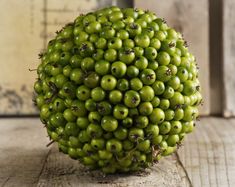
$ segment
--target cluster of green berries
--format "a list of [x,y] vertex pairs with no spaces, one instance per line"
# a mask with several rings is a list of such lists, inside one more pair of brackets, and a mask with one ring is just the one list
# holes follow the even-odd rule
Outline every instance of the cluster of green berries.
[[159,18],[152,12],[131,8],[121,9],[117,7],[110,7],[77,17],[74,22],[66,25],[62,30],[57,32],[57,36],[49,42],[47,49],[41,56],[41,62],[37,69],[38,78],[34,85],[36,95],[35,102],[40,111],[40,119],[45,125],[49,136],[52,141],[58,142],[59,150],[93,169],[100,169],[105,173],[125,172],[134,171],[147,167],[161,158],[174,152],[182,141],[186,133],[190,133],[194,129],[195,120],[198,116],[198,106],[202,100],[198,78],[198,70],[194,56],[190,53],[181,34],[169,27],[163,19]]

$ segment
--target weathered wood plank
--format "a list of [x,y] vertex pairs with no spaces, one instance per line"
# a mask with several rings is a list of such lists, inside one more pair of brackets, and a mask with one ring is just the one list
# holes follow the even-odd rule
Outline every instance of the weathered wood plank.
[[[225,178],[228,182],[229,186],[235,186],[235,146],[234,132],[235,126],[235,119],[229,119],[227,125],[227,130],[224,130],[224,128],[218,129],[220,128],[213,128],[213,130],[215,130],[222,142],[223,146],[223,152],[224,152],[222,157],[226,158],[225,159],[226,173],[226,178]],[[220,125],[221,125],[220,121],[216,121],[215,124]]]
[[200,68],[199,78],[201,82],[202,86],[202,91],[205,104],[201,109],[201,114],[206,115],[210,113],[210,97],[209,74],[209,32],[208,1],[206,0],[191,1],[185,0],[166,0],[162,1],[158,0],[135,0],[134,6],[150,10],[156,12],[157,16],[164,18],[170,26],[183,33],[184,37],[188,42],[190,51],[195,55]]
[[183,186],[190,186],[182,166],[177,162],[177,157],[173,156],[161,160],[159,164],[145,171],[147,172],[132,175],[114,175],[105,177],[99,172],[90,172],[79,164],[78,162],[71,159],[67,156],[59,152],[55,145],[51,150],[45,146],[49,140],[46,137],[46,133],[38,119],[23,119],[0,120],[0,148],[2,153],[0,155],[0,186],[69,186],[67,185],[76,186],[140,186],[144,185],[149,186]]
[[[207,186],[205,187],[214,186],[223,187],[231,186],[235,186],[235,139],[233,133],[235,129],[235,120],[227,120],[220,118],[203,118],[197,126],[196,132],[187,136],[185,143],[182,149],[179,149],[178,153],[183,165],[188,173],[189,177],[192,182],[193,186]],[[191,152],[191,155],[188,153]]]
[[0,122],[0,182],[0,186],[28,186],[30,187],[36,183],[37,183],[39,174],[43,168],[44,163],[49,150],[45,147],[48,141],[46,137],[46,133],[38,119],[1,119]]
[[[56,147],[53,147],[52,151],[47,160],[46,165],[39,180],[38,186],[42,187],[47,186],[56,186],[60,185],[65,186],[85,186],[90,187],[95,186],[99,187],[108,186],[164,186],[168,187],[183,186],[181,177],[185,177],[179,175],[183,172],[182,168],[178,165],[176,157],[173,156],[162,160],[158,165],[154,166],[150,169],[147,169],[145,172],[141,173],[126,175],[115,175],[103,176],[100,172],[94,171],[89,171],[76,161],[69,159],[66,155],[59,153]],[[186,183],[185,181],[186,186],[189,186],[188,180]]]
[[234,95],[235,91],[235,79],[234,75],[235,67],[235,52],[234,54],[235,46],[235,31],[234,33],[235,25],[235,19],[233,19],[235,16],[235,1],[231,0],[224,0],[223,3],[223,56],[223,73],[224,95],[224,109],[223,113],[225,117],[234,116],[235,116],[235,99]]
[[187,136],[183,146],[179,150],[177,154],[161,160],[159,164],[147,170],[143,173],[128,175],[113,175],[104,177],[97,171],[89,171],[85,168],[81,166],[78,162],[59,152],[55,145],[50,149],[45,146],[50,141],[46,137],[46,133],[38,119],[1,119],[0,122],[0,186],[95,186],[187,186],[203,186],[207,187],[212,186],[224,187],[231,186],[235,186],[235,138],[233,134],[235,129],[235,119],[227,120],[220,118],[204,118],[197,124],[195,132]]

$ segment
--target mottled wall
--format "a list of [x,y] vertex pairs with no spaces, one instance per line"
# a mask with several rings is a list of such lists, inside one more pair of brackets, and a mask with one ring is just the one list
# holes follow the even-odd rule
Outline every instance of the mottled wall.
[[234,76],[235,66],[235,32],[233,32],[235,25],[234,13],[235,1],[231,0],[200,0],[196,1],[180,0],[74,0],[1,0],[0,3],[0,66],[0,115],[37,114],[37,109],[33,106],[32,97],[32,87],[36,77],[36,73],[28,71],[29,68],[34,69],[39,64],[38,54],[46,45],[49,39],[55,35],[55,31],[61,28],[65,23],[74,19],[77,15],[103,7],[113,5],[128,7],[134,6],[155,11],[159,17],[164,17],[170,26],[174,27],[179,31],[183,32],[185,39],[188,41],[190,50],[195,54],[198,63],[200,67],[200,77],[203,89],[204,105],[201,109],[201,114],[205,115],[210,114],[222,114],[225,116],[235,116],[235,80]]
[[32,89],[36,76],[36,72],[30,72],[28,68],[35,69],[39,63],[38,54],[46,45],[49,39],[55,35],[55,31],[61,28],[66,23],[76,18],[80,13],[84,13],[95,10],[99,8],[112,5],[116,5],[124,7],[131,5],[130,1],[104,0],[35,0],[0,0],[0,10],[1,14],[0,19],[0,69],[0,115],[32,114],[36,114],[38,110],[33,106],[32,97]]

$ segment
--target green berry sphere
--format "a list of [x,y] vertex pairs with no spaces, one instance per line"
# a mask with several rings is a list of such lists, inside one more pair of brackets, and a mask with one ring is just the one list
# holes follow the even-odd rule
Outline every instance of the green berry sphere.
[[152,12],[129,8],[123,9],[116,7],[111,7],[78,16],[75,21],[66,25],[58,32],[56,37],[48,43],[47,49],[41,56],[41,62],[37,69],[38,78],[34,85],[36,96],[35,102],[40,111],[40,120],[44,123],[51,141],[58,143],[59,150],[92,169],[100,169],[105,173],[128,172],[136,171],[145,168],[158,161],[161,157],[172,154],[182,142],[186,134],[192,132],[198,113],[198,106],[201,102],[200,85],[198,78],[198,70],[194,57],[188,50],[186,43],[181,34],[169,27],[163,19],[159,18]]

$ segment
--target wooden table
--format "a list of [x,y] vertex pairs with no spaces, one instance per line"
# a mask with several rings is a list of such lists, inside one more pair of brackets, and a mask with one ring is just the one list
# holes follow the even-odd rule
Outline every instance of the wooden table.
[[46,145],[49,141],[46,136],[46,132],[37,118],[26,118],[0,119],[0,186],[15,186],[19,187],[28,186],[79,186],[83,187],[90,186],[102,187],[107,186],[117,187],[122,186],[144,186],[149,187],[153,186],[176,187],[182,187],[193,186],[198,187],[203,186],[207,187],[211,186],[226,187],[228,186],[235,187],[235,119],[230,119],[214,118],[203,118],[197,124],[196,132],[187,136],[186,140],[178,153],[161,160],[160,163],[142,173],[138,173],[130,175],[118,175],[104,176],[98,172],[91,172],[84,168],[76,161],[68,158],[68,156],[58,152],[56,146],[46,147]]

